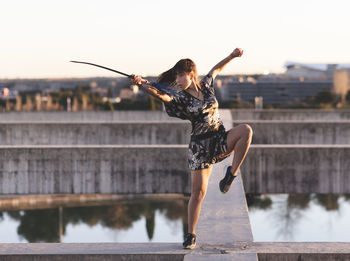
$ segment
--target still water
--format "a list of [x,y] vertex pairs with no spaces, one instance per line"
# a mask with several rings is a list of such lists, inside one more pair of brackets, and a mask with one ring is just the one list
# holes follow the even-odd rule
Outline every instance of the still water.
[[350,195],[326,194],[271,194],[259,195],[247,194],[247,200],[249,208],[249,213],[254,239],[256,241],[295,242],[305,242],[309,241],[316,242],[350,242]]
[[52,242],[165,242],[183,242],[184,229],[187,232],[187,200],[157,201],[137,201],[129,200],[129,202],[110,205],[75,207],[64,207],[44,209],[0,211],[0,243]]
[[[184,234],[187,230],[187,199],[157,200],[128,200],[92,206],[82,206],[51,208],[35,204],[34,209],[21,209],[20,205],[16,210],[0,210],[0,243],[54,242],[182,242]],[[312,241],[317,242],[325,241],[330,242],[350,242],[350,195],[322,194],[267,194],[261,195],[247,194],[247,201],[249,208],[250,220],[255,241],[296,242]]]

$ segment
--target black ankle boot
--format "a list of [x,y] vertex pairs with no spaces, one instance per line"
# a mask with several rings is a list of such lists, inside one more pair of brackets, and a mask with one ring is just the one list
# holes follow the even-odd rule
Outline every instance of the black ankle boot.
[[226,193],[229,189],[232,183],[236,176],[234,176],[232,175],[230,169],[231,171],[231,166],[228,166],[226,170],[225,177],[220,181],[219,186],[220,190],[222,193]]

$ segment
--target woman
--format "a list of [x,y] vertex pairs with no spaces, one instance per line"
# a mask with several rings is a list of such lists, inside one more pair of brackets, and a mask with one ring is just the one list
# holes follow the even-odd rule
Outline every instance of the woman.
[[[158,79],[158,83],[151,83],[143,79],[139,76],[134,76],[133,82],[140,85],[145,91],[163,101],[166,111],[169,116],[190,120],[192,124],[192,130],[189,148],[189,167],[191,170],[191,178],[192,182],[191,195],[188,206],[188,233],[183,244],[183,248],[190,249],[195,248],[196,240],[195,231],[200,212],[202,202],[207,191],[208,181],[212,168],[212,164],[219,162],[229,156],[234,151],[234,157],[231,165],[226,169],[224,178],[220,181],[219,186],[221,192],[226,193],[229,189],[232,182],[236,176],[249,148],[252,137],[252,130],[249,125],[243,124],[226,131],[219,117],[218,110],[218,103],[214,91],[213,82],[218,73],[234,58],[242,56],[243,50],[237,47],[230,55],[221,61],[211,69],[207,75],[199,82],[196,66],[190,59],[183,59],[176,63],[174,67],[160,75]],[[181,91],[173,90],[175,84]]]

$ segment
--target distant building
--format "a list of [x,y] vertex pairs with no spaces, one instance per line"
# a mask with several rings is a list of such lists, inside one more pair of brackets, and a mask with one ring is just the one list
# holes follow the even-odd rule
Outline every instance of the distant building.
[[287,71],[283,74],[273,75],[261,75],[255,78],[247,76],[243,76],[232,78],[228,80],[220,82],[221,87],[217,86],[220,92],[223,101],[231,101],[254,102],[256,97],[263,97],[264,103],[275,104],[282,104],[299,100],[304,100],[309,97],[317,95],[321,91],[328,89],[333,91],[337,94],[344,100],[346,94],[350,88],[350,64],[306,64],[287,62],[286,67]]
[[132,99],[134,96],[134,92],[130,89],[124,88],[120,90],[120,95],[118,96],[122,99]]
[[255,81],[231,82],[220,88],[222,100],[225,101],[229,100],[233,101],[250,102],[254,102],[256,97],[263,97],[264,103],[275,104],[281,104],[297,100],[303,100],[310,96],[314,96],[324,89],[333,89],[333,81],[329,80],[317,81],[293,80],[280,79],[272,80],[267,80],[261,79]]
[[8,88],[1,84],[0,85],[0,99],[15,99],[16,95],[17,95],[17,91],[12,91]]

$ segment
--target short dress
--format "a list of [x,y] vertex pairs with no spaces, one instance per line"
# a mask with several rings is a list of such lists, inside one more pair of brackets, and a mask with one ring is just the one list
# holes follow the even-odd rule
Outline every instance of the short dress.
[[204,101],[199,100],[184,90],[178,91],[160,84],[151,84],[168,95],[173,99],[169,102],[164,102],[165,109],[168,115],[172,117],[176,117],[185,120],[190,120],[192,127],[191,137],[189,145],[188,163],[191,170],[197,170],[209,168],[213,164],[221,161],[231,154],[227,154],[227,137],[228,131],[226,131],[219,116],[218,109],[218,103],[214,91],[213,83],[214,79],[209,73],[200,82],[204,98]]

